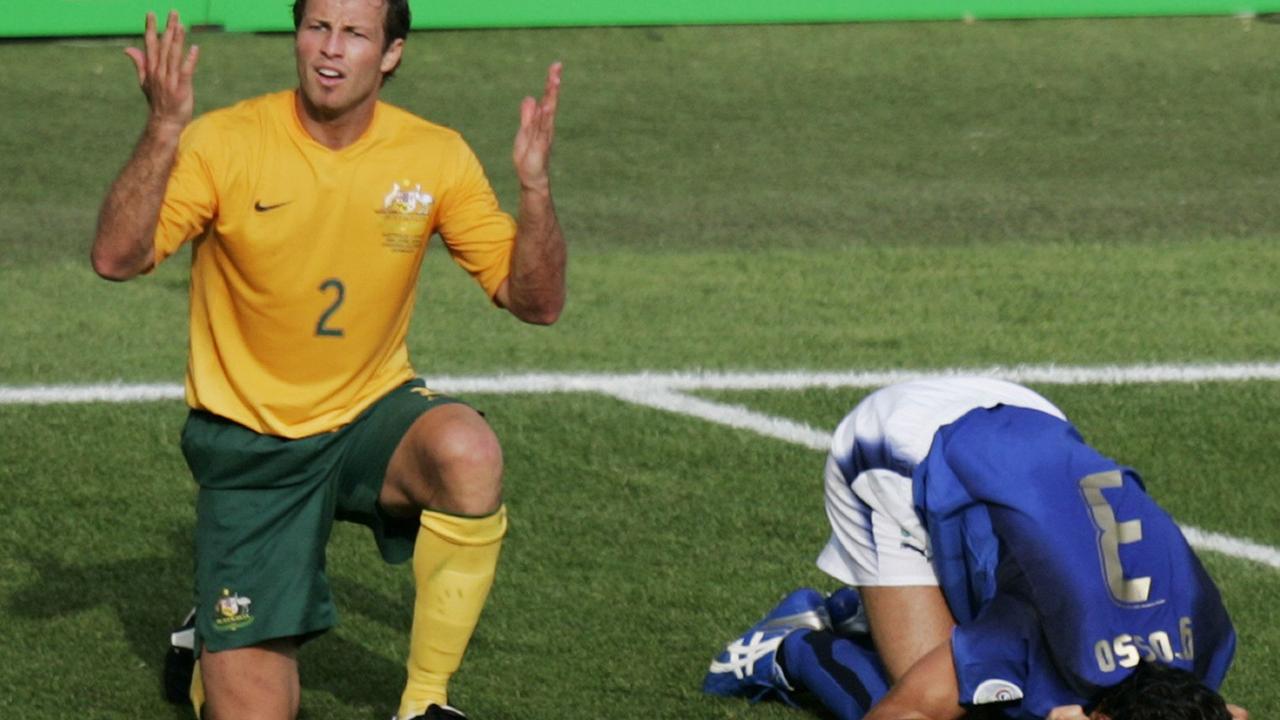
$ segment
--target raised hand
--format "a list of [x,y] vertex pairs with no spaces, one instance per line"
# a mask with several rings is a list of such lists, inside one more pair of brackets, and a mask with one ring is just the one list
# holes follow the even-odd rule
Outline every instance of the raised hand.
[[540,101],[528,96],[521,103],[521,124],[515,139],[513,159],[522,191],[549,192],[549,164],[554,135],[554,125],[561,79],[562,63],[556,62],[549,67],[543,96]]
[[157,33],[157,18],[153,12],[146,15],[143,50],[129,46],[124,52],[133,62],[137,72],[139,84],[151,108],[151,118],[153,122],[183,127],[191,120],[194,108],[193,77],[199,52],[198,46],[192,46],[184,52],[185,32],[176,11],[170,11],[163,34]]

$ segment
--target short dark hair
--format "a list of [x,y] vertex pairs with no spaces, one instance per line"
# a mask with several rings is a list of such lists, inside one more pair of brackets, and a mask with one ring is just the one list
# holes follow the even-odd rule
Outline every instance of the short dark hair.
[[[411,24],[411,16],[409,0],[383,0],[386,5],[386,13],[384,19],[384,51],[397,39],[403,40],[407,37]],[[295,31],[300,28],[302,20],[306,10],[307,0],[295,0],[292,8]]]
[[1232,720],[1223,697],[1207,686],[1191,672],[1163,664],[1142,662],[1130,676],[1119,684],[1107,689],[1097,701],[1094,709],[1115,720]]

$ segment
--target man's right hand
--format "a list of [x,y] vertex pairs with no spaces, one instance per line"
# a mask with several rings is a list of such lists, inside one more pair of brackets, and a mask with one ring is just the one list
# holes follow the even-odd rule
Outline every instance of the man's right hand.
[[135,65],[140,86],[151,108],[150,121],[179,131],[191,120],[194,108],[193,78],[200,49],[194,45],[184,52],[185,32],[176,11],[170,11],[163,34],[158,34],[156,13],[148,13],[145,20],[144,49],[129,47],[124,51]]
[[154,13],[147,13],[143,50],[131,47],[124,51],[135,65],[139,82],[150,107],[148,121],[132,155],[117,177],[102,204],[91,253],[92,266],[101,277],[116,281],[127,280],[151,268],[156,263],[154,238],[168,180],[174,164],[182,131],[193,117],[194,103],[192,84],[198,53],[196,45],[184,52],[185,34],[176,12],[170,12],[163,35],[157,35],[157,21]]

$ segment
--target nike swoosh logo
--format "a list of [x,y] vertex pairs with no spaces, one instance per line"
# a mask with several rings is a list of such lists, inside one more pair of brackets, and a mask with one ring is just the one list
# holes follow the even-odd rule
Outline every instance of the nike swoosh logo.
[[921,548],[914,544],[903,541],[900,545],[901,548],[916,552],[929,559],[929,554],[925,549]]
[[283,206],[288,204],[293,201],[288,201],[280,203],[268,205],[263,205],[260,201],[256,201],[254,207],[255,211],[260,212],[266,212]]

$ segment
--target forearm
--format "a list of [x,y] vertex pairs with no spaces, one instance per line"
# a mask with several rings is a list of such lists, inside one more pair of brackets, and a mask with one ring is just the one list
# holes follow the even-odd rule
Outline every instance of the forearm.
[[[902,683],[897,684],[864,716],[863,720],[959,720],[965,716],[964,708],[958,704],[958,699],[953,671],[935,668],[928,671],[925,677],[908,678]],[[944,672],[945,676],[936,674]]]
[[169,176],[175,161],[182,125],[153,120],[148,122],[131,156],[112,185],[101,206],[91,256],[94,271],[106,279],[119,281],[128,280],[149,269],[155,263],[154,240],[157,223]]
[[863,720],[958,720],[964,716],[965,710],[959,703],[959,689],[950,641],[934,648],[919,659],[872,709]]
[[506,291],[505,305],[507,309],[523,321],[538,324],[552,324],[558,319],[565,303],[566,290],[565,275],[567,260],[567,250],[549,188],[521,190],[516,239]]

